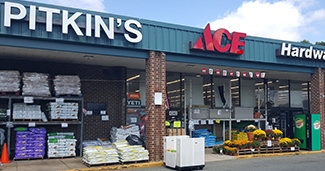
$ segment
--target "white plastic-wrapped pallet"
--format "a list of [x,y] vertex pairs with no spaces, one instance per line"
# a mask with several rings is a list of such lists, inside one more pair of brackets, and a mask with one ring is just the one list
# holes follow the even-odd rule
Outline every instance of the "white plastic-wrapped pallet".
[[24,74],[23,72],[23,80],[22,95],[41,96],[49,96],[51,95],[49,87],[49,83],[48,78],[49,80],[49,76],[48,74],[40,73],[29,72],[25,72]]
[[20,85],[21,79],[19,71],[2,70],[1,72],[0,70],[0,92],[19,92],[20,90]]
[[80,87],[81,85],[79,76],[69,75],[57,75],[53,81],[54,85],[54,88],[56,95],[81,95],[81,91]]
[[41,105],[29,105],[22,103],[14,103],[13,106],[13,119],[42,119]]
[[76,156],[76,140],[73,132],[57,132],[53,133],[49,133],[48,136],[48,156],[49,158],[64,157],[69,157]]
[[78,112],[79,108],[78,103],[74,103],[56,102],[51,102],[47,104],[48,111],[48,115],[50,119],[78,119]]
[[83,148],[83,161],[88,164],[91,165],[101,164],[118,163],[119,161],[119,156],[116,149],[111,146],[89,146]]
[[135,135],[140,136],[140,134],[139,127],[137,125],[133,124],[130,125],[123,128],[119,128],[113,127],[110,132],[111,137],[111,141],[114,142],[122,140],[124,140],[131,134]]
[[117,150],[119,155],[120,161],[121,162],[125,162],[140,161],[144,161],[149,160],[149,154],[148,150],[144,149],[144,147],[137,145],[129,145],[127,141],[120,141],[113,143],[113,145]]

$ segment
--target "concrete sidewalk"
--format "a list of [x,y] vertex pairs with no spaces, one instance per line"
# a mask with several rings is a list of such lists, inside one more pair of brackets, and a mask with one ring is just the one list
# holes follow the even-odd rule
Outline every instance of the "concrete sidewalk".
[[[0,166],[0,170],[7,171],[86,171],[109,170],[120,170],[134,168],[155,167],[159,166],[163,166],[165,164],[162,162],[143,162],[127,164],[120,164],[104,166],[98,166],[88,167],[83,164],[82,158],[78,157],[74,158],[53,159],[33,160],[28,160],[12,161],[8,164],[3,164],[3,166]],[[296,155],[311,154],[324,153],[325,150],[317,151],[309,151],[289,152],[283,153],[261,154],[248,155],[236,156],[231,156],[225,155],[213,154],[211,148],[206,149],[205,162],[215,162],[227,160],[247,159],[251,158],[262,157],[281,156]]]

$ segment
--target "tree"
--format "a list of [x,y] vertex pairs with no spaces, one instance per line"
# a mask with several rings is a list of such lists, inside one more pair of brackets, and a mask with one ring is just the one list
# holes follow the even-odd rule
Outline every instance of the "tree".
[[323,41],[319,41],[321,42],[317,42],[314,44],[318,45],[325,46],[325,42]]
[[312,44],[309,40],[303,39],[305,40],[300,41],[300,43]]

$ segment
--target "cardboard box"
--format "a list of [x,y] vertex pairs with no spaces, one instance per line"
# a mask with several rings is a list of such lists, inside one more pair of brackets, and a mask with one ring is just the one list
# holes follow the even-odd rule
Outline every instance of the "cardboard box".
[[168,128],[167,131],[167,136],[173,136],[186,135],[186,130],[182,128],[173,128],[175,129],[171,128]]

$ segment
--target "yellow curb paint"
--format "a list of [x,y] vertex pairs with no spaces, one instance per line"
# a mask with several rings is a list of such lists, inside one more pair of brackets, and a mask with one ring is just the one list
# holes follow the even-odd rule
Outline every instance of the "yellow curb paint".
[[121,165],[103,166],[96,166],[89,168],[84,168],[76,170],[64,170],[67,171],[93,171],[110,170],[118,170],[134,168],[138,168],[153,167],[157,167],[162,166],[165,164],[162,162],[146,162],[148,163],[143,163],[125,164]]
[[306,151],[294,152],[280,153],[264,154],[258,154],[248,155],[236,156],[237,159],[247,159],[249,158],[264,157],[281,156],[297,155],[310,154],[315,154],[324,153],[325,151],[325,150],[320,150],[322,151]]

